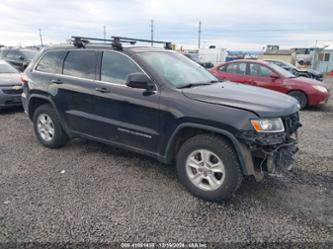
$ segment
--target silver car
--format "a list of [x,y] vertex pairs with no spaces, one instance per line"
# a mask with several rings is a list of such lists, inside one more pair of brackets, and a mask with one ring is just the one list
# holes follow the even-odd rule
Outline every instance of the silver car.
[[3,109],[9,107],[17,106],[21,106],[21,102],[22,86],[20,73],[12,66],[3,60],[0,60],[0,109]]

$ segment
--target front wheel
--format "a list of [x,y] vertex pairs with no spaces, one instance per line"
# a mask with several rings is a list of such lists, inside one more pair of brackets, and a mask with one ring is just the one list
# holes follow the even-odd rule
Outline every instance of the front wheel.
[[300,109],[304,109],[307,105],[307,96],[303,93],[299,91],[292,91],[287,94],[293,97],[298,101],[300,105]]
[[229,199],[241,184],[243,176],[242,175],[238,158],[231,144],[226,140],[221,137],[209,135],[198,135],[191,138],[184,143],[177,155],[177,171],[180,180],[183,184],[193,195],[209,201],[219,201]]

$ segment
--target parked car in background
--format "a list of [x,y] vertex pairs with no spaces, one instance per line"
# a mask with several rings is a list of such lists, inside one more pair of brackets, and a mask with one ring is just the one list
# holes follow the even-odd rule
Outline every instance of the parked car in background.
[[323,81],[323,74],[318,71],[312,69],[308,69],[304,68],[305,69],[300,69],[293,65],[287,62],[281,60],[265,59],[267,62],[275,64],[290,72],[296,76],[303,77],[305,77],[315,79],[321,81]]
[[217,201],[230,198],[240,185],[244,175],[251,175],[260,181],[264,176],[263,171],[273,172],[276,167],[292,167],[297,149],[294,135],[300,126],[297,101],[290,97],[272,91],[226,82],[221,82],[204,68],[193,61],[174,51],[150,47],[122,47],[121,40],[133,42],[133,38],[122,38],[116,37],[109,43],[96,44],[83,42],[97,39],[75,37],[74,45],[55,46],[44,50],[24,72],[22,101],[25,111],[33,122],[35,134],[40,143],[49,148],[63,147],[69,139],[77,137],[87,138],[147,155],[166,163],[176,163],[179,178],[186,188],[194,195],[210,201]]
[[21,101],[22,85],[20,74],[15,68],[3,60],[0,60],[0,109],[2,109],[15,106],[19,106],[21,105]]
[[214,67],[214,64],[211,62],[200,62],[198,55],[199,54],[189,53],[185,53],[187,54],[183,54],[187,57],[199,64],[204,67],[208,69]]
[[6,61],[12,65],[18,70],[22,72],[29,64],[38,52],[38,51],[30,49],[12,48],[6,48],[1,51],[1,59],[5,60]]
[[327,84],[313,79],[302,77],[298,77],[286,70],[270,62],[258,60],[238,60],[219,65],[208,70],[221,80],[228,80],[239,83],[260,87],[262,87],[287,94],[295,98],[299,101],[301,108],[308,106],[318,105],[326,103],[329,97],[329,89]]

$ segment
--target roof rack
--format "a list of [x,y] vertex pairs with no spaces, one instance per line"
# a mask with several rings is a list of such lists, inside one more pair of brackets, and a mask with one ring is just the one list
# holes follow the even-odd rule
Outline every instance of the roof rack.
[[123,50],[122,43],[128,43],[132,45],[136,44],[136,42],[144,42],[153,44],[154,43],[164,44],[164,48],[167,49],[171,50],[172,48],[172,43],[170,42],[162,41],[158,41],[141,39],[124,37],[114,36],[111,37],[112,39],[95,38],[89,37],[72,36],[71,39],[73,43],[74,46],[78,48],[83,48],[89,43],[92,41],[104,42],[110,42],[111,46],[116,49],[119,50]]

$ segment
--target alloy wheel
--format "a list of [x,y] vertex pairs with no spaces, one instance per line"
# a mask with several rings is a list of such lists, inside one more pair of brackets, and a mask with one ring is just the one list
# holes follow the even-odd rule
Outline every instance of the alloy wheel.
[[225,177],[225,167],[222,161],[216,154],[209,150],[203,149],[199,149],[201,150],[196,150],[191,153],[188,157],[186,161],[186,172],[188,177],[192,183],[197,187],[203,190],[208,191],[213,191],[219,188],[223,184]]

